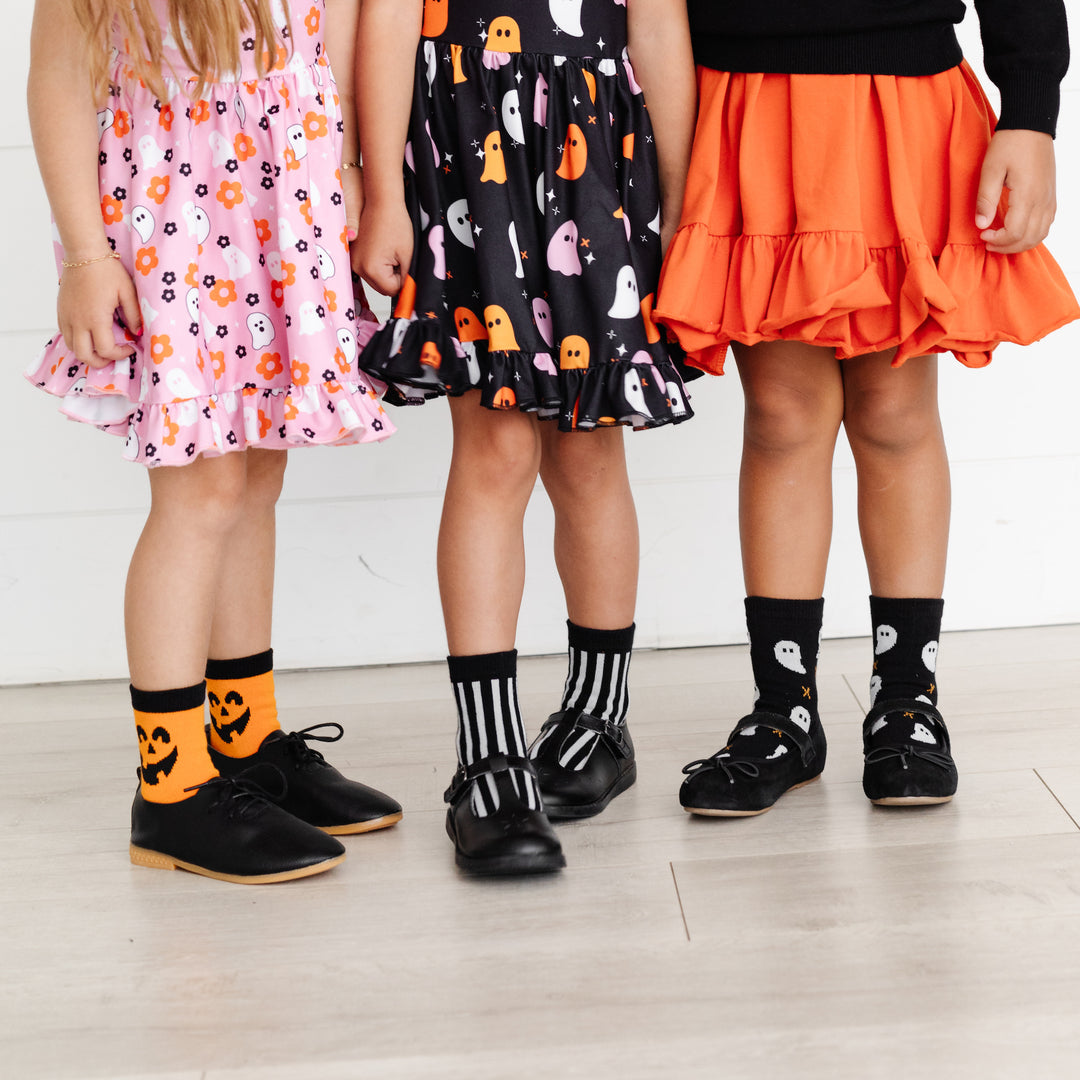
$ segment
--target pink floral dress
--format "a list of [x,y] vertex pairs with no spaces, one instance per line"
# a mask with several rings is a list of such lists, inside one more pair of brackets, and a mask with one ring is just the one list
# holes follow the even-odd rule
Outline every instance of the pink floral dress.
[[77,361],[58,334],[26,375],[32,382],[60,398],[65,415],[126,437],[125,458],[151,466],[185,464],[201,454],[211,456],[255,446],[270,448],[377,441],[395,431],[379,401],[383,386],[356,368],[355,359],[377,326],[351,276],[340,174],[342,128],[338,96],[322,43],[325,0],[292,0],[292,27],[283,24],[283,41],[269,75],[258,77],[253,35],[243,42],[241,71],[206,87],[200,100],[192,100],[190,77],[168,28],[168,0],[150,0],[163,26],[171,71],[166,101],[159,100],[137,79],[118,39],[108,102],[98,114],[101,211],[109,242],[136,284],[145,330],[136,339],[116,315],[116,339],[131,344],[132,357],[96,370]]

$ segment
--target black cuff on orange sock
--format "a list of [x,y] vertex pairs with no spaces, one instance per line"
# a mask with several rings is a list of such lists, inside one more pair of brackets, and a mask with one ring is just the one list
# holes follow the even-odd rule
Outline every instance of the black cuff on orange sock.
[[133,684],[129,687],[133,709],[145,713],[165,713],[186,711],[202,707],[206,696],[206,682],[201,682],[190,687],[160,691],[147,691],[139,690]]
[[220,660],[207,659],[206,679],[231,680],[244,679],[265,674],[273,669],[273,650],[269,649],[251,656],[236,659]]

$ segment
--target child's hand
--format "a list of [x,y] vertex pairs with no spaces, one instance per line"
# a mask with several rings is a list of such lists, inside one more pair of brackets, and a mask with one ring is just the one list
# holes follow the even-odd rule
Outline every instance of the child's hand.
[[347,168],[343,167],[341,171],[341,182],[343,193],[347,224],[347,240],[350,245],[354,242],[359,233],[359,224],[364,205],[363,175],[362,168],[354,165]]
[[390,208],[381,211],[370,203],[366,204],[359,230],[359,237],[352,247],[352,268],[378,292],[390,296],[400,292],[411,263],[414,245],[413,225],[404,201]]
[[114,335],[114,312],[120,308],[127,328],[135,335],[142,334],[142,319],[135,287],[128,273],[116,259],[64,270],[60,283],[57,306],[58,324],[65,342],[79,360],[94,368],[99,368],[132,355],[132,346],[123,343],[117,344]]
[[[1021,253],[1037,245],[1047,236],[1056,211],[1054,144],[1050,135],[1036,131],[1010,129],[997,132],[992,138],[984,160],[977,199],[975,223],[990,252],[1001,254]],[[1008,188],[1008,205],[1003,228],[991,228],[1004,188]]]

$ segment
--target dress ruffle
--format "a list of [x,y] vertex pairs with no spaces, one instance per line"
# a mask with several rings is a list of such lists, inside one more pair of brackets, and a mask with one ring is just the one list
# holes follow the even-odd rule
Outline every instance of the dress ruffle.
[[[1080,315],[1065,276],[1043,245],[1016,256],[989,254],[973,221],[979,170],[994,118],[970,69],[965,66],[928,78],[736,75],[700,70],[702,105],[682,224],[668,252],[655,316],[675,332],[694,366],[720,375],[729,343],[792,340],[834,349],[838,359],[895,348],[894,367],[915,356],[949,351],[970,368],[986,366],[998,342],[1030,344]],[[771,161],[772,174],[755,184],[739,168],[739,152],[749,170]],[[928,133],[928,126],[942,127],[940,113],[952,118],[943,131]],[[820,146],[836,147],[832,155],[821,155]]]
[[389,386],[385,399],[396,405],[420,404],[435,396],[458,397],[472,390],[479,390],[481,406],[492,409],[517,409],[537,414],[540,418],[557,420],[561,429],[585,431],[618,424],[647,429],[693,416],[677,369],[663,348],[655,346],[622,359],[612,359],[601,366],[561,369],[550,352],[489,351],[484,341],[463,343],[449,334],[437,319],[393,319],[375,334],[364,354],[365,368]]

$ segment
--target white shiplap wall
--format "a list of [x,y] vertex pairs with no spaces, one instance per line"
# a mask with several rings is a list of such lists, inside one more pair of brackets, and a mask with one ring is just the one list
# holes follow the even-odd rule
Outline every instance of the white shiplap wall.
[[[0,91],[10,104],[0,132],[0,206],[6,208],[0,279],[0,344],[5,363],[0,461],[0,684],[121,676],[125,670],[121,618],[122,582],[147,506],[144,471],[119,460],[120,442],[61,419],[51,401],[22,381],[21,374],[52,330],[55,288],[47,205],[37,175],[23,108],[32,2],[5,0],[6,36],[0,47]],[[280,509],[280,545],[275,645],[280,668],[428,660],[445,654],[434,568],[434,544],[449,447],[447,410],[434,402],[421,409],[395,411],[401,434],[382,446],[295,452]],[[955,507],[946,617],[948,628],[978,628],[1080,621],[1080,445],[1076,413],[1080,394],[1080,328],[1073,326],[1029,350],[1002,348],[988,371],[966,371],[949,358],[942,361],[942,406],[954,468]],[[694,383],[695,422],[627,438],[642,525],[642,553],[638,643],[644,647],[726,643],[744,640],[736,517],[741,398],[736,376]],[[836,461],[836,530],[827,592],[826,635],[845,636],[867,632],[867,584],[856,533],[853,462],[843,446]],[[562,651],[564,606],[550,553],[551,510],[540,488],[528,515],[529,578],[518,643],[524,653]],[[1060,211],[1051,246],[1080,292],[1080,69],[1067,79],[1058,144]],[[977,30],[970,17],[962,32],[972,60],[979,56]]]

